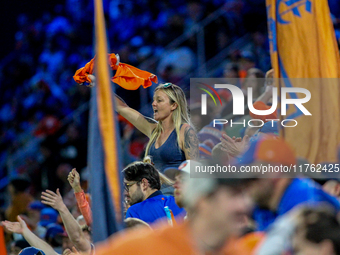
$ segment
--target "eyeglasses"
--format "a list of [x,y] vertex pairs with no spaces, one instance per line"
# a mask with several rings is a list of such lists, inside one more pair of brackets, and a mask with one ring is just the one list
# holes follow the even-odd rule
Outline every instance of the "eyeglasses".
[[131,183],[124,183],[124,187],[127,192],[129,192],[129,188],[135,184],[139,182],[137,181],[135,181]]

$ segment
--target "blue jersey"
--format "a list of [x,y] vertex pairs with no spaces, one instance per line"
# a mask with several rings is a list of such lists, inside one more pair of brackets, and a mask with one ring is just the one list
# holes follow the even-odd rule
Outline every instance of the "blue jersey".
[[253,213],[253,218],[256,222],[258,226],[257,230],[262,231],[266,230],[269,225],[279,216],[284,214],[293,208],[297,205],[304,203],[314,204],[320,202],[326,202],[339,212],[340,208],[340,204],[339,200],[323,191],[320,185],[310,179],[297,179],[299,178],[293,180],[286,190],[283,195],[276,211],[274,212],[267,209],[261,209],[257,207]]
[[142,220],[150,224],[161,218],[166,218],[166,213],[164,207],[167,206],[172,210],[174,216],[184,217],[185,213],[184,209],[178,207],[173,196],[164,196],[161,191],[156,191],[145,200],[142,202],[135,204],[128,208],[126,215],[126,218],[132,217],[133,218],[137,218]]

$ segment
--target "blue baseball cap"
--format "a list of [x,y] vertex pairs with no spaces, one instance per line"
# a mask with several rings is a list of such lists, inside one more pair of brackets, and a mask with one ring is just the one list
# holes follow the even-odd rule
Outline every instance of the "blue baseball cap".
[[46,230],[45,238],[46,240],[50,238],[53,238],[58,235],[62,235],[64,232],[64,230],[59,224],[53,223],[51,224],[50,224],[46,227],[47,231]]
[[29,205],[29,208],[33,210],[37,210],[41,211],[42,209],[46,208],[46,205],[45,205],[39,201],[33,201],[35,202],[31,202]]
[[41,211],[40,220],[40,225],[44,227],[52,223],[56,223],[58,218],[58,213],[55,209],[51,208],[45,208]]
[[22,252],[18,253],[21,255],[45,255],[45,253],[41,250],[34,247],[30,247],[26,248],[20,251]]

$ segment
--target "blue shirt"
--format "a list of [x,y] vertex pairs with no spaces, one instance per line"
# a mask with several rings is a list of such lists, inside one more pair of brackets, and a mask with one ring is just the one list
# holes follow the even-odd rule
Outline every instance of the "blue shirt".
[[261,209],[256,207],[253,213],[253,218],[256,222],[258,226],[258,231],[262,231],[266,230],[269,225],[274,222],[277,217],[284,214],[290,210],[297,205],[304,203],[308,203],[313,204],[320,202],[326,202],[332,206],[338,211],[340,211],[340,202],[334,197],[328,194],[322,190],[320,185],[310,179],[301,179],[295,178],[287,188],[284,193],[278,206],[277,210],[274,212],[267,209]]
[[133,218],[137,218],[142,220],[150,224],[154,222],[159,219],[166,217],[166,213],[165,212],[164,207],[167,206],[172,210],[174,217],[183,215],[184,218],[185,213],[184,209],[178,207],[173,196],[164,196],[161,191],[156,191],[147,198],[147,199],[142,202],[135,204],[128,208],[126,215],[126,218],[132,217]]

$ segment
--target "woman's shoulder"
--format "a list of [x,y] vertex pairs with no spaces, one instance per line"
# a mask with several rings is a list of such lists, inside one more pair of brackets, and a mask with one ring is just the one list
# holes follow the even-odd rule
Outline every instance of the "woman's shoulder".
[[190,124],[186,123],[182,123],[184,124],[181,124],[181,129],[179,130],[182,130],[180,131],[185,130],[189,128],[193,128]]
[[189,133],[196,134],[196,132],[194,128],[189,124],[188,123],[184,123],[181,125],[180,134],[180,140],[184,139]]

